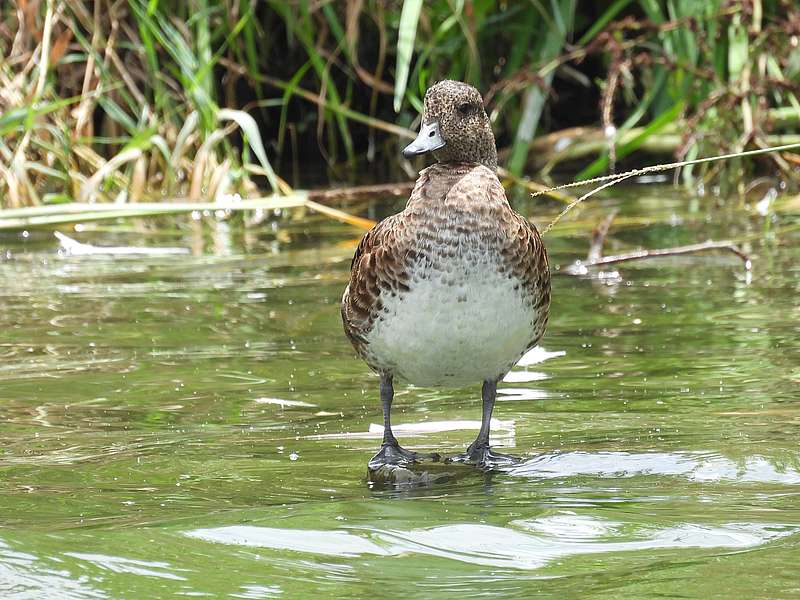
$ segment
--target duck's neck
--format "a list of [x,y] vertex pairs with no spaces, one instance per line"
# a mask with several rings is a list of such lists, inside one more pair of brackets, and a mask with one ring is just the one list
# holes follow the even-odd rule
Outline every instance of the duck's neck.
[[[456,213],[469,212],[478,205],[485,205],[485,202],[478,203],[464,202],[464,199],[473,200],[475,195],[462,187],[462,193],[453,195],[450,191],[472,172],[478,178],[473,181],[482,182],[488,185],[491,178],[495,177],[479,167],[475,162],[438,162],[422,170],[408,201],[406,208],[424,219],[436,214],[447,213],[451,221],[456,218]],[[504,195],[501,200],[508,206]],[[485,194],[477,194],[483,198]]]
[[497,171],[497,153],[495,141],[492,134],[482,145],[477,148],[473,157],[474,162],[485,165],[493,171]]
[[452,140],[439,150],[434,151],[434,155],[439,163],[467,163],[482,164],[495,172],[497,168],[497,152],[494,138],[487,124],[487,130],[481,135],[467,139]]
[[493,154],[485,156],[464,157],[464,156],[449,157],[436,155],[438,165],[445,167],[459,165],[474,165],[478,164],[486,166],[494,172],[497,170],[497,154],[495,150]]
[[493,140],[490,150],[483,155],[479,157],[478,163],[486,166],[493,171],[497,171],[497,153],[496,148]]

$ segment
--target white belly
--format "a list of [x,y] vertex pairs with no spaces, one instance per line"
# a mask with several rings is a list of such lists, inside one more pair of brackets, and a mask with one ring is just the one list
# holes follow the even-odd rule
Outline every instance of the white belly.
[[518,361],[532,339],[537,313],[529,299],[524,298],[521,288],[514,289],[516,281],[498,273],[496,268],[485,265],[477,267],[472,265],[429,273],[427,278],[411,277],[410,291],[395,297],[382,296],[384,308],[367,336],[368,350],[374,362],[387,368],[400,378],[417,385],[463,385],[501,377]]

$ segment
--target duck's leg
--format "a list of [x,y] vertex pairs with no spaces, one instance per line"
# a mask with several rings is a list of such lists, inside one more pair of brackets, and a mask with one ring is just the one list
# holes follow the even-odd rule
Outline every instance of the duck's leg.
[[380,391],[384,420],[384,429],[382,445],[380,451],[369,460],[368,467],[372,470],[377,470],[386,465],[405,466],[409,465],[420,459],[429,458],[435,461],[439,459],[439,455],[435,453],[431,454],[421,454],[404,449],[400,446],[391,429],[390,414],[393,397],[392,375],[386,374],[381,374]]
[[470,445],[465,453],[456,456],[449,460],[457,462],[465,462],[474,464],[481,468],[488,469],[499,467],[510,466],[517,463],[520,459],[511,455],[494,452],[489,445],[490,422],[496,398],[497,388],[497,381],[486,381],[482,384],[482,399],[483,407],[481,428],[475,441]]

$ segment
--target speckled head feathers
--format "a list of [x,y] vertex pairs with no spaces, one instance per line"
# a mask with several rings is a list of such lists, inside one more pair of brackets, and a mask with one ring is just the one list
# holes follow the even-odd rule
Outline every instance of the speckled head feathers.
[[477,89],[465,83],[451,80],[444,80],[434,85],[427,90],[424,101],[423,124],[438,122],[440,133],[446,145],[434,152],[435,157],[441,162],[462,162],[483,164],[494,170],[497,166],[497,152],[490,122],[484,108],[482,97]]

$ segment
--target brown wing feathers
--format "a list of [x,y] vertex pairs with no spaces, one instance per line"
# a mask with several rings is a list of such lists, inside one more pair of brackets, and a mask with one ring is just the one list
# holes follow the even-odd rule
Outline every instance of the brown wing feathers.
[[350,281],[342,300],[342,316],[346,333],[358,351],[377,314],[382,309],[381,293],[385,291],[395,292],[408,290],[407,279],[404,236],[402,235],[404,228],[400,222],[402,215],[394,215],[379,223],[362,238],[352,261]]

